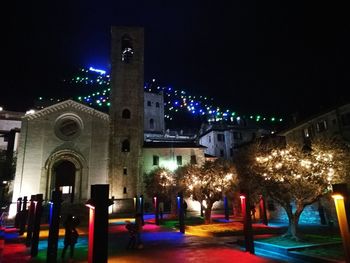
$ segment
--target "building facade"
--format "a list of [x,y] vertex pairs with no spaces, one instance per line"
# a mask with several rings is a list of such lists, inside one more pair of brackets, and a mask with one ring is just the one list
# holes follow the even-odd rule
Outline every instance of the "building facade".
[[94,184],[110,184],[110,197],[116,200],[111,210],[115,212],[132,208],[134,196],[144,194],[143,175],[158,167],[175,168],[190,162],[200,163],[204,161],[204,148],[196,144],[193,137],[185,136],[171,136],[165,132],[163,93],[145,93],[143,85],[143,69],[144,37],[142,28],[112,27],[112,57],[111,106],[109,115],[82,104],[71,100],[61,102],[26,115],[22,118],[15,178],[13,184],[13,194],[10,215],[14,215],[16,207],[17,198],[42,193],[45,201],[50,201],[52,190],[60,190],[63,194],[64,204],[83,204],[90,198],[90,186]]

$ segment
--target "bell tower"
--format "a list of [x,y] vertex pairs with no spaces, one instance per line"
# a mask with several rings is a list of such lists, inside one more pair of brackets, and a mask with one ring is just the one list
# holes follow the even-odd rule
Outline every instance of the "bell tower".
[[111,46],[111,83],[110,132],[109,155],[109,180],[111,195],[117,198],[131,198],[140,193],[142,180],[142,150],[144,135],[144,39],[144,32],[143,28],[137,27],[112,27],[111,32],[112,41]]

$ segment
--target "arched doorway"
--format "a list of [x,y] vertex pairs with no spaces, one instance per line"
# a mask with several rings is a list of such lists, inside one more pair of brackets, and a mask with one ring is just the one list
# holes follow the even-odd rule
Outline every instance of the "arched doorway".
[[71,162],[67,160],[62,160],[58,162],[53,166],[53,172],[52,189],[63,192],[62,193],[62,201],[64,202],[68,202],[73,203],[75,190],[75,181],[76,169],[75,165]]

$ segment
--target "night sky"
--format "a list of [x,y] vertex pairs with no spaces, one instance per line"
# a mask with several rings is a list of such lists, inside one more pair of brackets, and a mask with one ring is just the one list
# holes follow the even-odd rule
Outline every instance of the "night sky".
[[195,95],[203,95],[213,97],[216,103],[243,112],[288,115],[295,113],[315,112],[350,100],[344,95],[350,84],[349,45],[349,16],[344,2],[334,1],[220,1],[106,1],[13,1],[10,8],[5,11],[7,33],[3,32],[5,47],[2,54],[5,58],[1,89],[0,105],[9,110],[28,110],[36,96],[53,96],[58,97],[65,95],[57,83],[80,67],[93,67],[110,70],[110,26],[117,25],[143,26],[145,30],[145,81],[155,78],[162,84],[185,90]]

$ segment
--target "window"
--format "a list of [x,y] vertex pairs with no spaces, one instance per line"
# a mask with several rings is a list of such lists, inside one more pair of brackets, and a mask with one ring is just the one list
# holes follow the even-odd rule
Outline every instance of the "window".
[[242,140],[242,133],[240,132],[233,132],[233,138],[237,140]]
[[127,168],[125,166],[123,169],[123,175],[127,175]]
[[123,141],[122,144],[122,152],[129,152],[130,150],[130,144],[129,139],[128,141],[127,139]]
[[211,143],[211,136],[209,134],[208,138],[208,142]]
[[131,115],[129,110],[128,109],[124,109],[122,113],[122,118],[125,119],[130,119],[130,117]]
[[191,164],[197,164],[196,155],[191,155],[191,162],[190,160]]
[[180,155],[178,156],[176,156],[177,161],[177,165],[182,165],[182,156]]
[[132,61],[133,53],[132,40],[128,35],[124,35],[122,38],[121,56],[121,60],[125,63],[127,64],[131,62]]
[[220,157],[224,157],[224,150],[222,149],[220,149]]
[[160,106],[159,102],[156,102],[156,107],[159,108]]
[[125,186],[123,189],[123,194],[127,194],[127,188]]
[[225,137],[224,134],[217,134],[217,140],[223,142],[225,141]]
[[154,129],[154,120],[152,119],[151,118],[149,122],[150,128],[150,129]]
[[326,120],[322,120],[324,121],[318,122],[316,125],[318,133],[319,132],[323,132],[323,131],[327,130],[327,124]]
[[341,119],[343,126],[347,126],[350,125],[350,113],[345,113],[347,114],[342,114],[341,117]]
[[234,156],[233,155],[233,148],[231,146],[230,151],[230,157]]
[[159,156],[153,155],[153,165],[159,165]]
[[152,105],[151,101],[147,101],[147,106],[151,106]]

